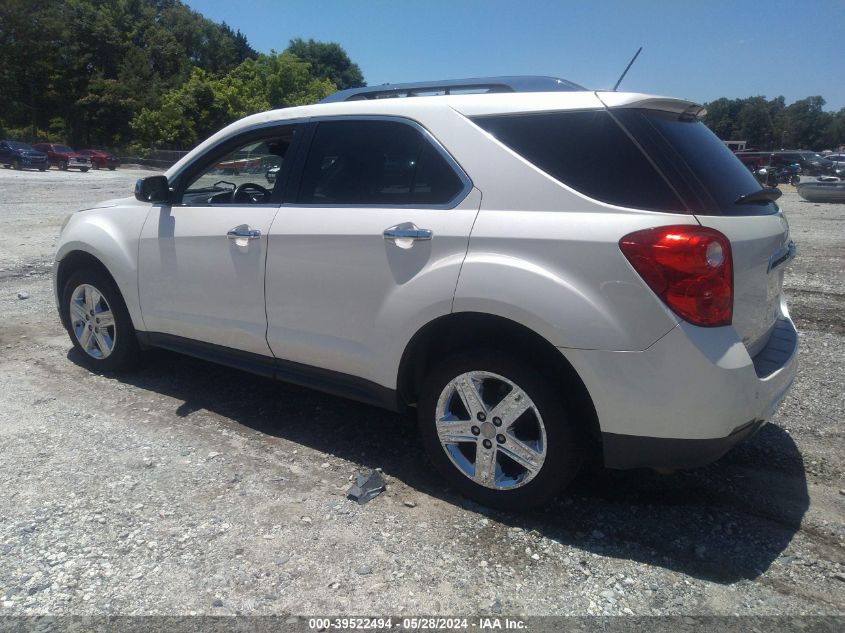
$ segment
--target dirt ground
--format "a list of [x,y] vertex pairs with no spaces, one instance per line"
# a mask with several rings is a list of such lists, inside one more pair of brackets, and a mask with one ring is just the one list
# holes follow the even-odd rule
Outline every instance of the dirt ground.
[[[80,367],[56,315],[50,281],[51,257],[64,215],[102,199],[128,195],[140,172],[0,172],[0,615],[51,614],[506,614],[539,615],[636,614],[845,614],[845,496],[843,436],[845,338],[845,205],[807,203],[790,189],[781,200],[799,250],[785,277],[791,310],[801,333],[800,375],[772,424],[712,466],[675,475],[587,469],[569,492],[544,509],[524,515],[488,511],[449,492],[428,466],[409,418],[165,352],[150,353],[139,372],[119,377],[95,375]],[[383,468],[388,491],[362,507],[344,498],[352,474],[360,469]]]

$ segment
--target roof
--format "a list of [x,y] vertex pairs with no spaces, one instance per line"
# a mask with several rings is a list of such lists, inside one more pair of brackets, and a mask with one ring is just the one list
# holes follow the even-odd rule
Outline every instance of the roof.
[[354,88],[336,92],[319,102],[326,103],[360,100],[422,96],[437,94],[448,95],[460,92],[493,93],[524,92],[562,92],[585,91],[584,87],[564,79],[545,76],[498,76],[494,77],[469,78],[382,85]]

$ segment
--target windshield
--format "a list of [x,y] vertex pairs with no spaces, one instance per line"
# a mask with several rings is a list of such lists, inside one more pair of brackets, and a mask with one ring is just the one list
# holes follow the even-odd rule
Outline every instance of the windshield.
[[26,150],[34,150],[31,146],[25,143],[12,141],[8,141],[8,144],[11,149]]
[[65,145],[58,145],[54,146],[54,152],[67,153],[73,153],[73,150],[69,147]]

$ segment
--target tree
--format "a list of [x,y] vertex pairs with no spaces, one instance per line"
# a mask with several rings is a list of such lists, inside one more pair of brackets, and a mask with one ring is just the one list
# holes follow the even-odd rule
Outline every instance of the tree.
[[291,53],[310,64],[312,75],[319,79],[329,80],[340,90],[366,85],[362,72],[358,65],[352,62],[345,51],[339,44],[332,42],[319,42],[312,39],[306,41],[300,38],[296,38],[291,40],[285,52]]
[[206,71],[195,68],[187,83],[164,94],[159,108],[144,108],[133,120],[131,126],[138,139],[155,146],[192,145],[212,134],[229,123],[248,115],[274,108],[301,105],[315,102],[334,92],[335,86],[327,81],[314,78],[310,73],[308,64],[289,53],[260,55],[255,59],[248,59],[223,76],[216,78]]

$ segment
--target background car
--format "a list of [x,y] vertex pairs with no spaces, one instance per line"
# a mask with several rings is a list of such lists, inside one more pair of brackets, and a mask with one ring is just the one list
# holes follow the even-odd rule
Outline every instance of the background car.
[[0,142],[0,162],[7,168],[12,167],[17,170],[28,168],[36,168],[43,172],[48,168],[47,155],[34,149],[26,143],[8,140],[4,140]]
[[120,162],[116,156],[103,150],[93,149],[83,149],[78,151],[79,154],[86,157],[90,160],[92,169],[108,168],[110,170],[114,170],[119,166]]
[[91,166],[91,161],[86,157],[78,153],[67,145],[51,143],[38,143],[33,146],[36,150],[47,154],[49,164],[56,167],[61,170],[78,169],[82,172],[87,172]]

